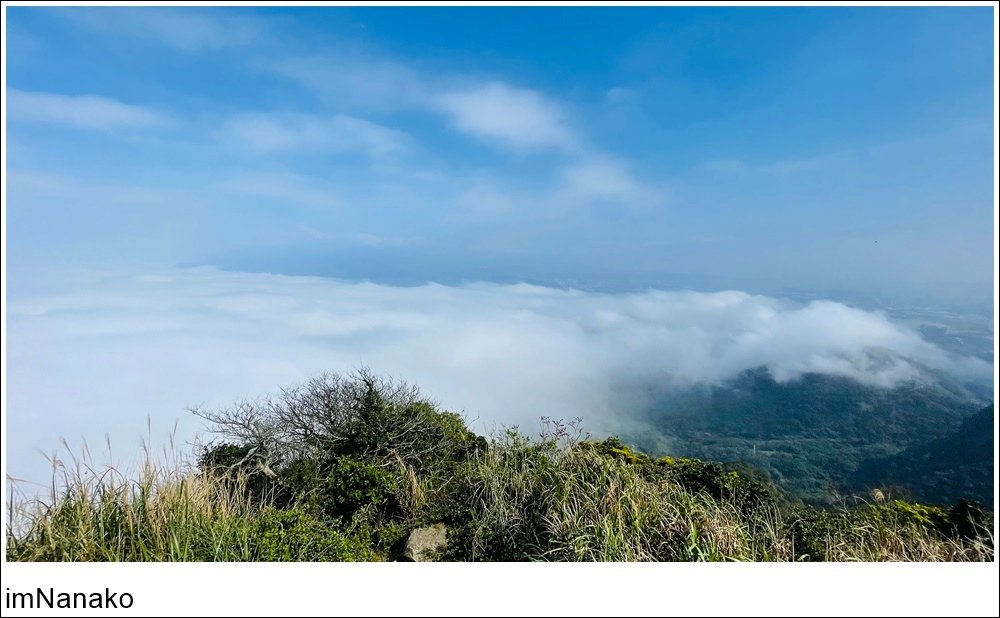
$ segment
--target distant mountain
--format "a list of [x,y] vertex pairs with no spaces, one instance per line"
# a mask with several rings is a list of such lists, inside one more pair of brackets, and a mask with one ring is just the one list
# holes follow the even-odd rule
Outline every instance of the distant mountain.
[[[778,485],[810,502],[829,502],[858,487],[855,475],[865,461],[872,474],[866,478],[877,485],[881,480],[876,462],[957,433],[966,418],[976,414],[986,403],[965,387],[942,378],[910,382],[894,388],[876,388],[848,378],[809,373],[795,380],[778,383],[764,367],[747,371],[725,384],[692,388],[660,395],[645,416],[646,428],[627,433],[624,438],[649,451],[716,460],[746,463],[767,472]],[[959,487],[980,487],[980,482],[970,479]],[[969,489],[969,497],[982,496],[981,489]],[[987,438],[992,452],[992,424]],[[930,493],[936,502],[943,493]],[[905,479],[912,486],[917,486],[915,479]]]
[[898,487],[915,500],[936,503],[953,503],[963,498],[976,500],[986,505],[992,505],[994,497],[994,406],[990,405],[965,419],[957,430],[943,437],[909,448],[894,456],[868,459],[862,463],[852,479],[855,486],[862,489],[877,487]]

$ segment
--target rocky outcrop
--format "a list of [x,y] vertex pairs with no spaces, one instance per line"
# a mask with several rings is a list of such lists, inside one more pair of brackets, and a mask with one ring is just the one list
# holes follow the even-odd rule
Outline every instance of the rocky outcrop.
[[440,550],[447,546],[447,534],[446,527],[442,524],[435,524],[413,530],[407,539],[401,559],[405,561],[433,561]]

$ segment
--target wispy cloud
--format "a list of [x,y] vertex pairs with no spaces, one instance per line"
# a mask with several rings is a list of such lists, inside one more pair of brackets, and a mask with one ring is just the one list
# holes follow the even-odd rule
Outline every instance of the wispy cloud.
[[123,8],[119,7],[95,7],[57,10],[59,14],[71,20],[79,26],[97,33],[129,37],[141,42],[161,44],[186,52],[194,52],[259,43],[266,34],[266,30],[258,20],[249,17],[210,9],[183,10],[148,7]]
[[660,206],[667,201],[667,187],[653,185],[640,181],[632,172],[626,162],[604,155],[590,154],[571,159],[558,168],[549,182],[542,186],[529,187],[521,185],[513,179],[483,172],[452,180],[457,187],[454,199],[456,211],[453,219],[464,222],[487,221],[518,215],[522,218],[536,219],[579,215],[581,210],[594,205],[612,206],[634,211]]
[[[476,141],[502,151],[521,153],[551,152],[562,156],[562,160],[538,172],[549,175],[549,181],[522,188],[515,179],[488,170],[444,174],[448,179],[438,185],[438,193],[457,208],[447,216],[450,221],[473,222],[515,212],[565,213],[586,205],[609,204],[642,209],[665,203],[662,188],[636,177],[627,162],[587,143],[585,135],[571,122],[569,111],[557,99],[540,91],[497,80],[458,74],[432,74],[387,57],[361,53],[338,53],[325,56],[281,60],[270,65],[271,70],[304,86],[336,109],[362,107],[384,113],[419,111],[441,117],[450,128]],[[302,122],[301,130],[285,131],[264,123],[251,127],[260,134],[261,145],[293,143],[290,133],[303,134],[302,143],[321,139],[324,132]],[[613,97],[626,96],[624,89],[618,89]]]
[[110,98],[93,95],[67,95],[42,92],[23,91],[9,88],[7,92],[7,113],[10,120],[33,123],[61,125],[84,129],[101,130],[132,129],[158,127],[170,124],[170,118],[164,113],[145,106],[129,104]]
[[[662,187],[639,178],[630,168],[628,162],[588,143],[585,133],[572,123],[570,110],[555,97],[541,91],[494,79],[455,73],[433,73],[383,55],[355,51],[280,60],[267,65],[272,72],[301,84],[334,109],[364,109],[385,115],[416,111],[436,115],[451,129],[475,141],[501,151],[519,153],[555,153],[561,158],[540,168],[532,186],[519,186],[518,180],[491,170],[451,172],[444,170],[445,181],[436,184],[440,203],[451,202],[456,208],[446,216],[451,221],[474,222],[516,212],[563,214],[588,205],[611,204],[641,209],[664,204]],[[254,127],[263,135],[262,143],[292,143],[287,131],[277,131],[271,125]],[[325,132],[311,128],[293,132],[308,135],[300,141],[310,142]],[[610,96],[617,99],[631,94],[620,87]],[[547,182],[537,182],[538,176],[547,177]]]
[[430,96],[428,78],[405,64],[390,59],[359,53],[338,52],[317,56],[287,58],[266,63],[269,70],[304,86],[329,103],[350,109],[362,108],[368,111],[386,111],[425,106]]
[[240,147],[263,153],[325,151],[353,151],[376,157],[400,150],[408,140],[405,133],[366,120],[343,114],[324,116],[297,114],[264,114],[259,113],[237,115],[226,122],[223,130],[226,135],[236,141]]
[[443,115],[453,128],[474,138],[509,148],[529,150],[547,148],[569,151],[577,146],[578,139],[566,120],[564,109],[538,91],[519,87],[498,80],[486,81],[459,75],[432,75],[391,59],[362,54],[340,54],[317,57],[284,59],[270,65],[274,72],[302,84],[330,103],[343,107],[382,111],[417,109]]
[[35,208],[40,202],[70,206],[79,204],[81,199],[105,204],[164,205],[176,200],[180,194],[176,191],[166,190],[162,188],[124,181],[112,181],[101,179],[91,179],[43,170],[9,170],[8,175],[10,197],[17,205],[30,204]]
[[[660,184],[642,176],[631,163],[589,142],[585,129],[573,122],[574,109],[556,94],[487,75],[429,69],[420,62],[349,44],[332,46],[329,41],[302,56],[288,56],[304,48],[274,47],[269,54],[249,54],[241,66],[296,82],[314,97],[301,99],[304,92],[288,93],[287,82],[279,79],[283,94],[278,109],[210,108],[188,123],[173,123],[180,128],[160,143],[173,153],[187,147],[197,161],[236,159],[244,171],[219,168],[212,179],[201,169],[182,171],[184,189],[218,203],[211,217],[198,215],[198,228],[208,232],[213,224],[229,230],[240,203],[308,209],[302,219],[322,231],[334,226],[320,211],[351,205],[350,215],[338,223],[346,234],[371,233],[389,237],[385,222],[392,221],[402,236],[423,235],[436,224],[481,227],[480,239],[494,235],[485,228],[508,215],[512,221],[554,221],[575,216],[588,207],[644,208],[664,203]],[[132,20],[132,27],[183,52],[239,43],[256,25],[230,23],[231,14],[218,11],[177,11],[156,9],[87,14],[88,28],[108,28],[116,20]],[[117,126],[100,114],[72,112],[64,119],[101,127],[149,126],[165,120],[156,110],[114,102],[121,113]],[[512,166],[525,155],[537,155],[538,166],[522,177],[480,158],[480,145],[510,157]],[[170,30],[179,23],[174,16],[192,20],[192,40],[182,40]],[[211,43],[209,33],[231,26],[238,36]],[[434,150],[435,138],[447,140],[448,150]],[[456,146],[450,131],[470,140]],[[171,170],[184,169],[183,158],[172,161]],[[64,99],[62,108],[72,108],[75,101]],[[248,167],[261,173],[244,173]]]
[[632,173],[624,162],[607,156],[595,156],[579,160],[564,167],[559,174],[559,182],[552,197],[560,202],[574,204],[594,202],[614,203],[636,208],[646,208],[660,204],[664,199],[664,192],[663,188],[655,189],[639,181]]
[[289,209],[294,206],[304,206],[310,208],[329,208],[343,205],[343,200],[334,187],[317,178],[291,173],[256,173],[232,177],[218,183],[215,187],[217,191],[223,194],[283,204]]
[[565,121],[564,113],[557,104],[533,90],[517,88],[501,82],[491,82],[466,89],[443,92],[434,97],[434,104],[448,116],[450,124],[456,129],[479,139],[496,142],[517,149],[529,149],[552,148],[571,152],[577,145],[577,139]]

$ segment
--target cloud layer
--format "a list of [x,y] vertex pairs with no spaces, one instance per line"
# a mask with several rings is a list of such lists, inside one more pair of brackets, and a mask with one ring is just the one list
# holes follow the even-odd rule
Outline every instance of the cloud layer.
[[848,376],[883,387],[921,376],[923,366],[972,379],[989,379],[993,368],[979,359],[953,357],[881,315],[826,301],[803,305],[739,292],[706,293],[653,291],[639,294],[598,294],[525,285],[477,284],[459,287],[436,285],[398,287],[301,277],[228,273],[207,269],[163,271],[152,275],[76,278],[87,285],[73,292],[21,294],[8,305],[8,424],[12,437],[9,463],[13,475],[41,478],[34,449],[52,450],[60,436],[100,442],[105,433],[132,451],[132,438],[142,433],[148,414],[161,429],[182,419],[182,433],[193,434],[198,425],[183,410],[190,405],[224,405],[242,397],[262,395],[325,371],[348,371],[361,365],[414,382],[443,405],[478,420],[480,429],[511,422],[532,428],[539,416],[584,417],[591,428],[611,427],[643,401],[642,386],[722,381],[747,368],[766,365],[780,381],[808,371]]

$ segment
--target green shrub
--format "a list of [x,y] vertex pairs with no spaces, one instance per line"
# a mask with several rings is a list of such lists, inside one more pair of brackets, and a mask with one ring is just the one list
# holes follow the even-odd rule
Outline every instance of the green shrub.
[[376,561],[378,557],[366,540],[348,537],[320,521],[305,511],[297,509],[281,510],[268,508],[252,524],[252,559],[258,561]]
[[700,460],[663,458],[658,462],[669,470],[671,478],[690,491],[706,493],[715,499],[727,501],[744,511],[772,510],[778,508],[782,501],[778,489],[758,473],[753,473],[745,469],[734,469],[715,462],[705,462]]
[[885,504],[876,504],[861,508],[854,512],[859,523],[868,523],[894,529],[902,527],[921,529],[938,532],[945,532],[949,526],[948,512],[939,507],[907,502],[900,500],[893,500]]
[[325,474],[320,486],[320,492],[317,497],[318,503],[324,513],[336,517],[348,516],[363,507],[369,506],[384,513],[397,511],[395,496],[398,484],[397,479],[389,472],[373,464],[355,459],[349,456],[342,456],[336,458]]
[[612,457],[635,467],[651,480],[671,479],[692,493],[704,492],[716,500],[725,500],[744,510],[776,509],[780,501],[780,493],[777,488],[758,473],[744,467],[727,467],[722,464],[686,458],[665,457],[654,459],[643,453],[637,452],[625,445],[615,436],[599,442],[581,443],[582,447],[592,449],[605,456]]

